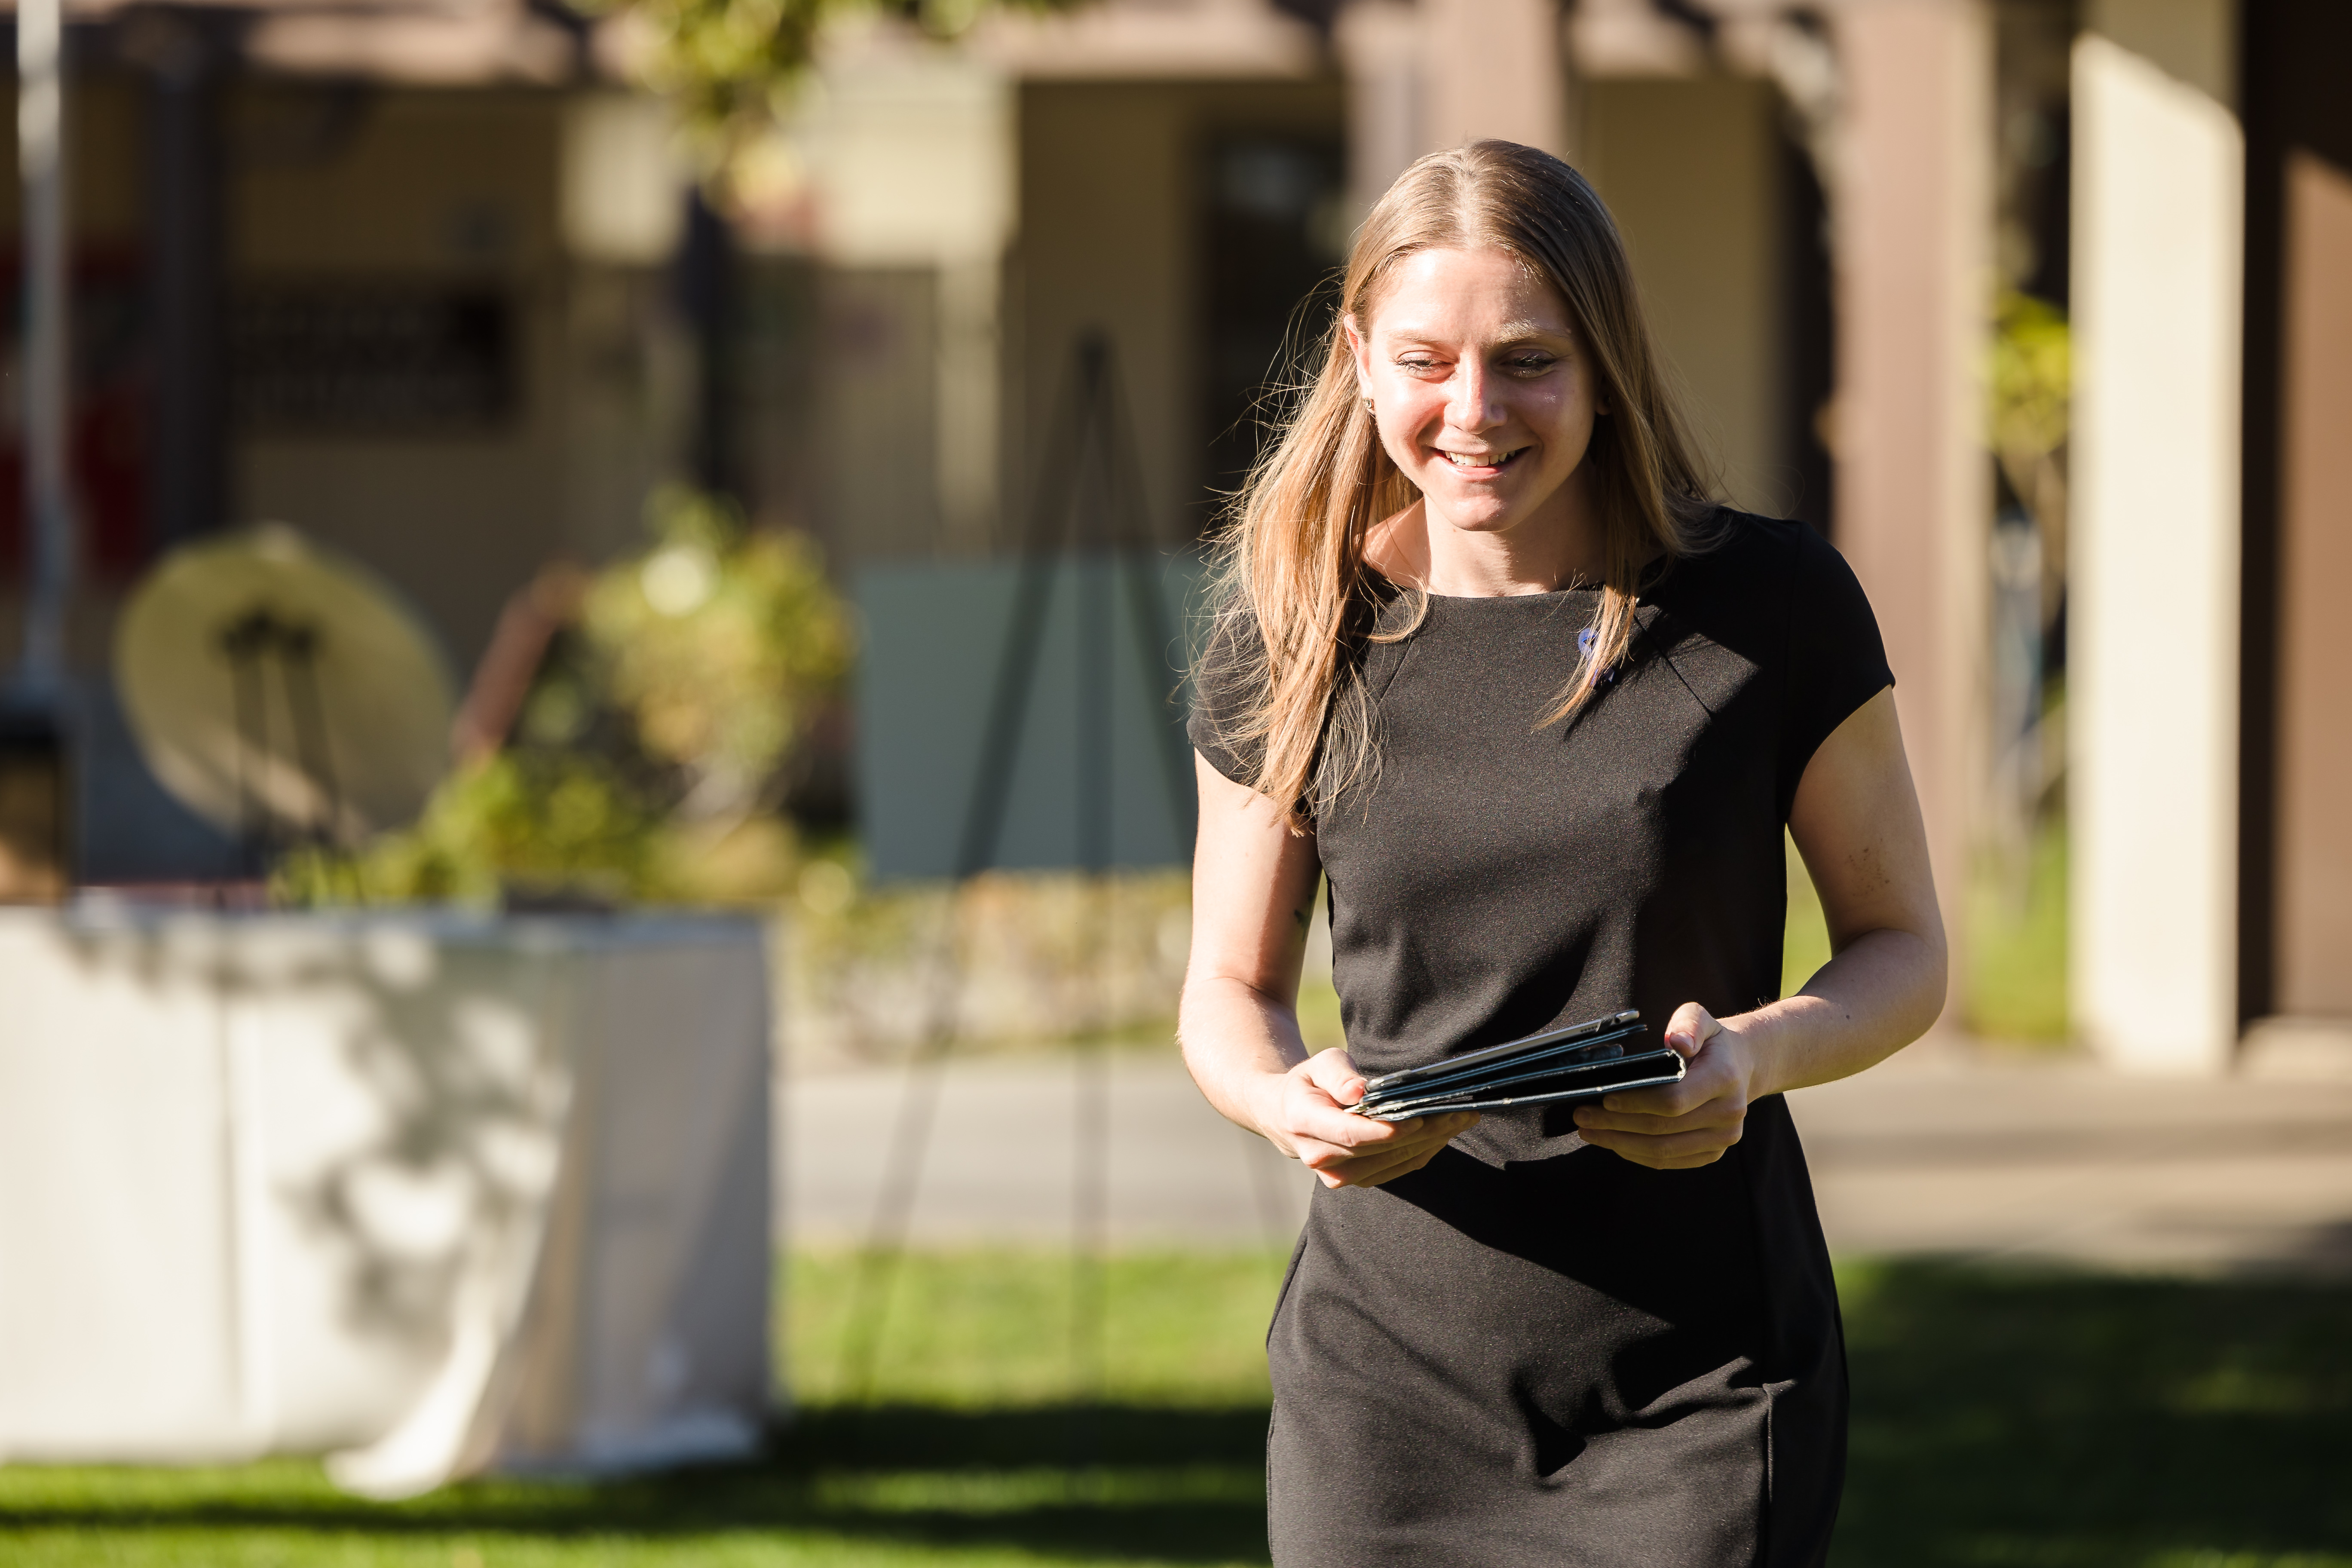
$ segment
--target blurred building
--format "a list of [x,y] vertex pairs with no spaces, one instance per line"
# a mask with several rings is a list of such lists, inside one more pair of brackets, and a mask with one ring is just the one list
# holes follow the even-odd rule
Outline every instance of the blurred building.
[[[869,561],[1000,552],[1018,538],[1078,332],[1100,327],[1116,345],[1155,531],[1171,546],[1199,538],[1257,449],[1265,389],[1367,205],[1413,156],[1472,135],[1500,134],[1559,151],[1590,173],[1623,225],[1665,350],[1690,391],[1731,499],[1822,527],[1857,565],[1879,607],[1954,931],[1997,769],[1994,548],[2031,542],[2047,586],[2044,662],[2065,662],[2078,1024],[2118,1060],[2215,1069],[2263,1018],[2352,1019],[2352,826],[2336,806],[2352,751],[2338,595],[2352,590],[2352,523],[2341,475],[2352,279],[2344,8],[2319,0],[1109,0],[1065,16],[994,13],[947,48],[879,14],[834,34],[792,123],[745,158],[719,216],[689,188],[659,106],[624,91],[628,35],[545,5],[257,2],[244,6],[72,5],[79,473],[92,588],[79,628],[84,663],[100,668],[110,596],[163,543],[227,523],[278,517],[352,551],[412,595],[468,666],[506,596],[550,554],[603,557],[632,544],[647,485],[674,475],[734,492],[757,518],[810,528],[844,573]],[[1984,385],[1989,302],[2000,289],[2070,310],[2076,326],[2071,527],[2024,504],[1988,458]],[[85,851],[97,873],[153,875],[196,841],[126,833]]]

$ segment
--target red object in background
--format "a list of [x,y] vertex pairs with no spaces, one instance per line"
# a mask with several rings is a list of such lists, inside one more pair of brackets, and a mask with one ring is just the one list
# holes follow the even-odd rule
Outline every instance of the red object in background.
[[[69,434],[71,478],[80,538],[79,568],[102,578],[123,582],[137,573],[151,556],[149,517],[151,377],[146,274],[140,256],[125,249],[82,250],[74,259],[70,287],[74,330],[70,380],[73,405]],[[0,288],[5,288],[7,395],[0,426],[0,572],[21,577],[26,565],[25,468],[21,406],[22,289],[20,258],[10,255],[0,268]]]

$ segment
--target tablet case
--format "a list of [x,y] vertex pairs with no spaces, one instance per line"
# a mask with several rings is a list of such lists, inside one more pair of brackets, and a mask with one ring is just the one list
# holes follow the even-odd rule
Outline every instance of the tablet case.
[[1649,1034],[1636,1012],[1628,1011],[1370,1079],[1364,1098],[1349,1109],[1373,1119],[1390,1121],[1462,1110],[1484,1111],[1596,1098],[1611,1093],[1680,1081],[1686,1067],[1681,1054],[1663,1046],[1641,1049]]

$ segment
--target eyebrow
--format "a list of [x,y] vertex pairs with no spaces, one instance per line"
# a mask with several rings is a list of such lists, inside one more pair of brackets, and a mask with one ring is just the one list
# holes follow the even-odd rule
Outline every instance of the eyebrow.
[[[1535,338],[1554,338],[1573,341],[1575,335],[1572,329],[1565,326],[1548,326],[1535,321],[1519,321],[1505,323],[1498,334],[1498,342],[1507,344]],[[1391,339],[1410,342],[1430,342],[1441,335],[1423,328],[1409,326],[1391,330],[1387,334]]]

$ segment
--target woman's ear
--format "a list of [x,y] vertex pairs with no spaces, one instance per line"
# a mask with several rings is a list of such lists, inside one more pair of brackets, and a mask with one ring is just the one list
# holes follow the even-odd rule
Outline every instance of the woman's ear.
[[1372,396],[1369,346],[1351,316],[1343,315],[1339,320],[1355,367],[1357,395],[1367,399]]

